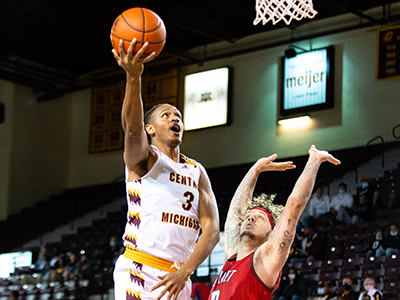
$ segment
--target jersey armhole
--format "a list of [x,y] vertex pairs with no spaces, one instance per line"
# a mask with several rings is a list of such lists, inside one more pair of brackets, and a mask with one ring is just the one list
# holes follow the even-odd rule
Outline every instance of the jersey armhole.
[[282,271],[281,270],[276,281],[272,289],[265,284],[257,274],[254,268],[253,260],[255,251],[251,254],[250,259],[250,268],[251,272],[253,275],[262,286],[268,291],[272,293],[276,290],[279,285]]

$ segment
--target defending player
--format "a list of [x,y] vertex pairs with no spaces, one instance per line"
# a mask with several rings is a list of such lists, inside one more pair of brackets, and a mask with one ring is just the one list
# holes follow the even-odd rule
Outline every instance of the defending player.
[[[114,273],[115,293],[116,300],[161,299],[189,299],[191,291],[191,283],[189,277],[211,252],[219,239],[219,221],[215,197],[212,191],[208,176],[201,164],[187,158],[180,153],[180,145],[183,133],[183,126],[179,110],[172,105],[166,104],[154,107],[143,118],[143,105],[141,97],[141,76],[145,63],[154,59],[154,53],[146,58],[141,57],[148,45],[144,45],[136,55],[132,54],[137,40],[133,40],[126,54],[120,42],[119,53],[112,49],[115,58],[120,66],[125,70],[127,79],[125,95],[122,110],[122,124],[125,134],[124,160],[126,165],[126,182],[128,209],[128,220],[123,238],[126,249],[125,253],[117,260]],[[202,233],[196,244],[201,225]],[[163,286],[162,290],[153,291]]]
[[318,170],[322,162],[327,161],[336,165],[341,163],[327,152],[317,150],[313,145],[309,151],[309,159],[302,174],[298,179],[292,192],[288,199],[285,207],[273,205],[271,197],[265,195],[252,199],[253,191],[260,173],[266,171],[282,171],[295,168],[292,162],[274,163],[277,154],[258,160],[245,176],[238,188],[230,205],[225,226],[225,252],[228,259],[213,286],[210,296],[211,300],[219,300],[233,299],[237,300],[260,299],[269,300],[279,284],[281,270],[285,263],[295,234],[295,229],[299,218],[312,192]]

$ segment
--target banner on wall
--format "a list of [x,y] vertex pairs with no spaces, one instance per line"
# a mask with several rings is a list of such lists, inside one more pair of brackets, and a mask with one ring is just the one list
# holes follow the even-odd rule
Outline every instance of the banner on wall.
[[121,109],[124,95],[125,81],[125,77],[121,76],[121,72],[113,72],[96,76],[94,79],[94,85],[92,89],[92,102],[90,127],[89,150],[90,154],[119,150],[123,149],[123,132],[121,124]]
[[[119,150],[123,150],[124,140],[124,134],[121,123],[121,111],[124,98],[126,81],[126,76],[122,70],[110,72],[95,75],[92,91],[92,100],[89,145],[89,153],[93,154]],[[162,103],[168,103],[178,107],[178,71],[176,67],[177,59],[169,59],[156,62],[151,65],[146,65],[146,72],[142,77],[142,94],[144,109],[144,113],[153,106]]]
[[382,80],[398,78],[400,77],[400,25],[396,26],[378,29],[377,34],[377,49],[376,72],[376,80]]

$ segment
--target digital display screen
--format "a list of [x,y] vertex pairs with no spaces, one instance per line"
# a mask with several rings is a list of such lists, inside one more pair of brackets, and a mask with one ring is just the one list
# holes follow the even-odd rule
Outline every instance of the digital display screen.
[[6,253],[0,254],[0,278],[8,278],[15,270],[15,268],[31,266],[32,264],[32,252],[30,251],[23,251],[25,252],[20,252]]
[[281,90],[282,94],[281,103],[281,115],[287,115],[300,112],[306,112],[316,110],[331,108],[333,107],[333,67],[334,49],[332,46],[325,48],[298,54],[294,57],[289,58],[285,57],[282,58],[282,77]]
[[228,96],[229,68],[227,67],[217,69],[186,75],[185,80],[184,105],[183,118],[184,127],[186,131],[210,127],[228,124]]

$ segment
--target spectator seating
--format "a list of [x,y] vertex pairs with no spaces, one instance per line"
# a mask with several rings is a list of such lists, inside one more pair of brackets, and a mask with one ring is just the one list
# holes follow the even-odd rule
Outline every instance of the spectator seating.
[[[327,235],[328,239],[325,260],[293,264],[292,266],[307,278],[329,282],[329,291],[336,291],[340,281],[345,276],[350,276],[357,284],[357,289],[360,290],[363,278],[368,275],[375,278],[390,296],[399,291],[400,265],[400,256],[377,258],[371,261],[365,259],[363,250],[374,238],[373,231],[378,226],[386,228],[393,222],[397,222],[400,208],[379,211],[371,221],[354,225],[341,224],[334,226],[322,223],[316,227],[316,232]],[[0,223],[0,253],[18,246],[30,239],[38,238],[42,234],[114,199],[123,196],[125,192],[124,182],[65,191],[62,195],[56,196]],[[51,244],[62,252],[75,252],[84,249],[97,260],[101,259],[103,249],[113,235],[122,236],[126,219],[126,211],[122,210],[117,212],[108,214],[106,218],[93,221],[91,226],[79,228],[76,234],[62,236],[62,242]],[[2,298],[14,288],[21,290],[26,300],[71,299],[85,299],[90,292],[90,288],[94,288],[97,292],[105,293],[112,285],[112,269],[99,264],[92,282],[65,283],[60,286],[23,287],[17,282],[0,280],[0,294]],[[230,201],[240,181],[253,163],[208,170],[220,211],[221,229],[222,231]],[[307,160],[307,156],[282,159],[293,160],[298,168],[289,172],[262,173],[255,189],[255,193],[278,193],[276,202],[284,204]],[[362,147],[331,152],[343,162],[341,169],[326,164],[323,165],[317,179],[317,184],[326,184],[355,168],[382,150],[378,147]],[[381,187],[386,186],[386,181],[400,177],[397,171],[388,173],[377,181]],[[37,218],[38,215],[51,215],[51,218]],[[398,189],[399,184],[393,187]]]

